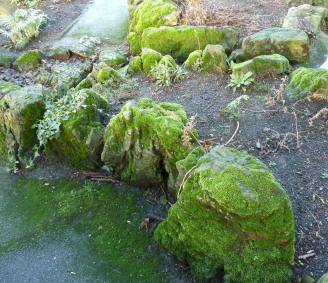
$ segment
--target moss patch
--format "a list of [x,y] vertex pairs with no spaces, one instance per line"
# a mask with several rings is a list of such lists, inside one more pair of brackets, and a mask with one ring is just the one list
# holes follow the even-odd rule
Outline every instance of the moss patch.
[[14,68],[21,72],[26,71],[28,71],[37,67],[39,64],[41,60],[42,54],[39,50],[33,50],[25,53],[18,57],[13,64]]
[[186,181],[179,199],[169,210],[169,217],[159,225],[155,233],[155,239],[181,260],[187,260],[193,273],[202,278],[211,278],[224,269],[226,279],[230,282],[289,282],[290,265],[293,261],[294,251],[294,220],[290,202],[286,193],[276,181],[271,173],[262,163],[251,156],[233,149],[216,147],[209,153],[199,159],[197,166]]
[[37,239],[39,235],[53,233],[68,228],[73,229],[80,234],[84,234],[87,239],[89,250],[102,261],[101,272],[108,279],[114,282],[165,282],[163,275],[158,269],[159,258],[148,248],[152,243],[152,235],[144,230],[140,231],[138,227],[144,216],[146,207],[140,202],[138,193],[133,193],[123,187],[119,189],[109,185],[101,185],[94,183],[82,184],[64,179],[50,181],[19,178],[11,189],[2,191],[10,200],[2,211],[8,217],[19,217],[18,233],[13,235],[9,241],[4,240],[0,241],[0,255],[13,248],[17,249],[22,248]]
[[308,94],[317,92],[323,95],[328,96],[328,70],[308,68],[300,68],[291,73],[290,80],[288,87],[291,91],[292,95],[297,98],[303,98]]

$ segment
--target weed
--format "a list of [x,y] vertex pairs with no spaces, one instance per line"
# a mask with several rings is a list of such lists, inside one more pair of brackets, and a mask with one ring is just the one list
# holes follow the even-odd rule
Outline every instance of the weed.
[[247,95],[241,95],[227,105],[227,107],[221,110],[224,114],[225,113],[231,114],[231,117],[234,118],[238,118],[240,114],[241,109],[241,105],[242,101],[246,101],[249,100],[249,96]]
[[184,70],[180,67],[176,65],[177,66],[173,66],[168,59],[169,58],[163,57],[162,61],[160,62],[155,64],[151,71],[152,75],[156,80],[156,84],[163,86],[170,86],[176,83],[177,82],[182,80],[185,74]]
[[237,89],[241,88],[244,92],[246,91],[247,87],[254,83],[253,73],[251,72],[244,73],[240,72],[235,72],[230,75],[231,78],[229,84],[226,86],[233,88],[233,92],[235,93]]
[[277,164],[273,161],[271,161],[267,164],[271,167],[275,167]]
[[14,48],[19,49],[23,49],[29,43],[30,39],[39,35],[41,27],[46,23],[47,19],[46,15],[42,11],[33,9],[23,10],[24,9],[19,9],[14,12],[13,16],[5,14],[0,16],[0,25],[5,26],[5,30],[0,28],[0,33],[10,38],[13,44]]
[[322,174],[322,178],[324,179],[328,179],[328,172],[326,172]]
[[266,104],[270,106],[273,106],[277,104],[278,103],[282,103],[280,104],[285,105],[285,101],[284,96],[283,96],[286,84],[287,76],[281,79],[281,82],[278,89],[274,87],[272,88],[273,94],[273,96],[268,96],[266,99]]

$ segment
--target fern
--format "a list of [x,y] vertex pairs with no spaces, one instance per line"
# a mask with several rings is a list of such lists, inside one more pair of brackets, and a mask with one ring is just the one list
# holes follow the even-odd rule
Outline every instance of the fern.
[[23,49],[29,43],[30,39],[39,35],[41,27],[46,23],[47,19],[45,14],[39,10],[31,9],[26,10],[22,9],[17,9],[13,15],[0,15],[0,23],[4,28],[0,29],[0,33],[10,38],[13,44],[15,49]]

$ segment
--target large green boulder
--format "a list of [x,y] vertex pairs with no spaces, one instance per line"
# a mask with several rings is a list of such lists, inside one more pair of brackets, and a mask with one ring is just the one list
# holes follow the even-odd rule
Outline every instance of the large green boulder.
[[317,93],[324,96],[328,96],[328,70],[321,69],[307,68],[300,68],[291,73],[290,78],[290,82],[287,88],[292,96],[296,98],[303,98],[309,94]]
[[194,158],[194,164],[191,168],[183,185],[177,202],[170,208],[168,217],[165,221],[161,222],[155,232],[155,240],[165,247],[168,251],[176,255],[182,261],[186,260],[197,277],[208,279],[214,277],[224,269],[226,282],[250,282],[254,283],[289,282],[290,266],[293,262],[294,254],[294,221],[291,203],[286,193],[263,163],[251,156],[233,149],[218,146],[198,160]]
[[141,58],[143,66],[143,70],[146,74],[150,74],[152,69],[155,65],[157,63],[161,60],[163,56],[158,52],[154,50],[148,48],[144,48],[142,49]]
[[326,21],[328,16],[328,9],[323,7],[318,7],[306,4],[299,6],[290,8],[285,18],[284,19],[282,27],[285,28],[291,28],[303,30],[310,33],[318,32],[321,28],[321,27],[326,25]]
[[276,75],[289,72],[292,69],[287,58],[281,55],[277,54],[272,55],[266,55],[258,56],[250,60],[237,64],[231,64],[231,68],[233,72],[242,72],[246,74],[249,71],[258,76]]
[[223,47],[224,46],[218,45],[214,45],[208,44],[205,48],[202,55],[202,71],[204,72],[220,74],[222,76],[224,75],[228,68],[227,63],[227,56]]
[[[84,88],[83,90],[70,94],[69,101],[67,104],[68,98],[66,97],[61,98],[56,104],[57,106],[48,110],[45,114],[45,118],[49,117],[53,117],[58,108],[63,108],[64,105],[72,105],[64,111],[67,113],[58,117],[60,120],[60,136],[50,139],[46,145],[48,152],[66,159],[72,167],[80,169],[94,170],[101,165],[101,154],[103,146],[103,137],[105,128],[101,123],[101,111],[105,111],[108,107],[107,101],[101,96],[94,92]],[[66,114],[69,117],[64,118]]]
[[175,59],[181,63],[187,59],[190,53],[196,50],[202,50],[209,44],[215,45],[219,44],[223,46],[226,52],[231,52],[233,48],[238,42],[238,34],[234,31],[230,29],[221,29],[216,27],[206,26],[178,26],[172,27],[164,26],[157,28],[148,28],[143,31],[141,43],[141,48],[149,48],[157,51],[164,55],[170,55]]
[[249,36],[244,39],[242,44],[242,48],[245,54],[249,59],[262,55],[279,54],[284,56],[292,63],[306,63],[309,57],[309,39],[306,33],[303,31],[295,29],[279,28],[269,28],[271,29],[266,29],[254,34]]
[[144,30],[149,27],[158,27],[162,25],[169,26],[173,26],[177,25],[180,13],[180,12],[176,4],[169,0],[146,0],[139,5],[133,14],[130,22],[128,39],[130,44],[130,49],[133,54],[137,54],[141,52],[141,35]]
[[2,159],[1,163],[9,161],[12,162],[16,161],[22,164],[27,164],[33,153],[33,148],[37,143],[36,130],[34,126],[38,120],[42,118],[45,110],[44,99],[45,94],[42,85],[33,85],[22,88],[13,88],[13,90],[8,92],[0,101],[0,156]]
[[[149,99],[142,99],[137,102],[131,101],[126,104],[118,115],[111,119],[106,129],[104,149],[102,153],[102,161],[107,165],[115,169],[115,172],[120,175],[122,179],[136,185],[147,187],[154,186],[158,187],[163,184],[167,184],[168,191],[175,196],[176,194],[176,180],[178,173],[176,166],[177,161],[185,158],[191,149],[191,144],[187,144],[183,141],[189,138],[189,133],[185,131],[184,140],[182,137],[186,126],[188,122],[187,116],[182,106],[177,104],[165,103],[156,104]],[[193,132],[193,136],[197,136],[197,132]]]
[[31,50],[21,55],[14,61],[13,66],[15,69],[21,72],[28,71],[34,69],[40,64],[43,54],[38,50]]

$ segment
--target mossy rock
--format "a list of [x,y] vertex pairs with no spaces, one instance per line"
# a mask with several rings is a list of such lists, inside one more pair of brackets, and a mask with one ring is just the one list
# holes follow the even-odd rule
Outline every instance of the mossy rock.
[[229,57],[228,60],[229,62],[234,61],[236,63],[241,63],[247,60],[247,58],[243,50],[241,49],[237,49],[233,51],[232,52]]
[[38,50],[32,50],[23,54],[16,59],[13,64],[13,67],[17,70],[21,72],[23,72],[31,70],[36,68],[40,63],[43,56],[43,54]]
[[141,45],[142,48],[149,48],[157,51],[164,55],[170,55],[179,62],[184,62],[188,57],[190,53],[196,50],[202,50],[209,44],[219,44],[223,46],[226,52],[231,52],[233,48],[238,42],[238,34],[234,31],[230,29],[220,29],[216,27],[204,26],[188,26],[183,26],[170,27],[164,26],[157,28],[148,28],[143,31]]
[[52,48],[48,51],[47,55],[49,58],[57,60],[62,60],[64,61],[69,60],[69,59],[71,55],[70,50],[68,48],[60,46]]
[[285,28],[291,28],[305,30],[306,32],[313,33],[320,31],[320,29],[326,25],[326,21],[328,16],[328,9],[323,7],[316,7],[308,4],[304,4],[297,7],[293,7],[289,9],[287,14],[284,19],[282,27]]
[[303,98],[307,95],[313,93],[317,93],[324,96],[328,96],[328,70],[321,69],[305,68],[300,68],[291,73],[290,78],[290,82],[287,88],[293,97],[298,98]]
[[276,75],[284,73],[288,73],[291,69],[288,59],[281,55],[277,54],[267,55],[258,56],[250,60],[237,64],[232,64],[231,68],[233,72],[240,72],[244,73],[251,72],[256,75],[261,77],[269,75]]
[[22,164],[27,164],[27,163],[33,152],[33,148],[37,143],[36,129],[33,126],[36,122],[42,118],[45,110],[44,99],[45,93],[41,85],[34,85],[22,88],[18,88],[7,93],[0,101],[0,126],[1,138],[0,145],[1,151],[5,151],[0,155],[9,157],[6,159],[14,159],[18,161]]
[[328,272],[326,273],[321,277],[320,278],[317,282],[318,283],[328,283]]
[[309,38],[305,32],[297,29],[277,28],[272,28],[268,29],[265,29],[259,32],[249,36],[244,39],[242,44],[242,48],[247,58],[251,59],[258,56],[263,55],[279,54],[284,56],[292,63],[306,63],[309,58]]
[[206,73],[214,73],[223,76],[228,68],[227,63],[227,56],[225,52],[225,49],[220,45],[214,45],[208,44],[205,48],[202,55],[202,71]]
[[203,51],[201,50],[196,50],[192,52],[191,52],[188,57],[184,64],[184,68],[187,69],[191,69],[197,71],[199,71],[201,67],[202,63],[202,57]]
[[44,69],[37,78],[37,82],[42,84],[46,86],[56,87],[61,84],[63,84],[70,88],[74,87],[80,83],[92,70],[92,64],[89,62],[83,64],[79,63],[70,63],[62,62],[53,66],[52,66],[51,70]]
[[[106,129],[105,138],[105,145],[102,154],[102,161],[107,165],[115,169],[115,172],[120,175],[122,179],[136,185],[144,187],[157,186],[167,184],[168,191],[175,197],[177,191],[176,184],[176,180],[178,173],[176,166],[176,162],[186,157],[192,148],[184,145],[182,139],[182,135],[185,127],[188,121],[187,116],[182,106],[177,104],[165,103],[156,104],[149,99],[142,99],[138,102],[130,101],[124,106],[119,114],[112,118]],[[192,135],[197,136],[196,131]]]
[[[193,273],[198,277],[208,279],[213,278],[224,269],[226,282],[289,282],[290,276],[290,266],[293,262],[294,254],[294,221],[291,203],[286,193],[263,163],[249,155],[230,148],[216,147],[209,153],[201,157],[183,185],[178,201],[170,208],[168,218],[160,223],[154,234],[155,240],[165,247],[168,251],[176,255],[182,261],[186,260],[189,264]],[[195,163],[194,159],[190,166]]]
[[161,60],[163,56],[158,52],[154,50],[147,48],[143,48],[142,51],[141,55],[141,59],[143,64],[143,70],[146,74],[150,74],[152,69],[155,65],[157,63]]
[[124,65],[127,63],[128,63],[127,55],[117,51],[109,50],[105,50],[99,53],[99,62],[104,62],[110,67],[119,67]]
[[18,56],[15,54],[6,50],[0,49],[0,67],[5,67],[7,68],[11,66],[13,62],[17,59]]
[[136,56],[134,57],[130,60],[129,66],[128,69],[129,74],[130,73],[134,73],[141,72],[143,69],[142,61],[141,56]]
[[[103,138],[105,127],[100,123],[101,119],[100,110],[105,111],[108,107],[107,101],[101,96],[92,91],[84,89],[77,93],[79,103],[75,106],[76,111],[71,113],[68,120],[62,121],[60,128],[61,132],[59,137],[48,142],[47,146],[47,150],[50,154],[54,152],[59,156],[67,160],[72,167],[79,169],[95,170],[102,164],[100,158],[103,145]],[[60,99],[58,103],[60,105]]]
[[128,39],[130,44],[130,49],[133,54],[139,54],[141,51],[141,37],[143,30],[149,27],[158,27],[162,25],[169,26],[173,26],[177,25],[180,13],[180,12],[176,4],[169,0],[145,0],[138,6],[133,15],[130,22]]

